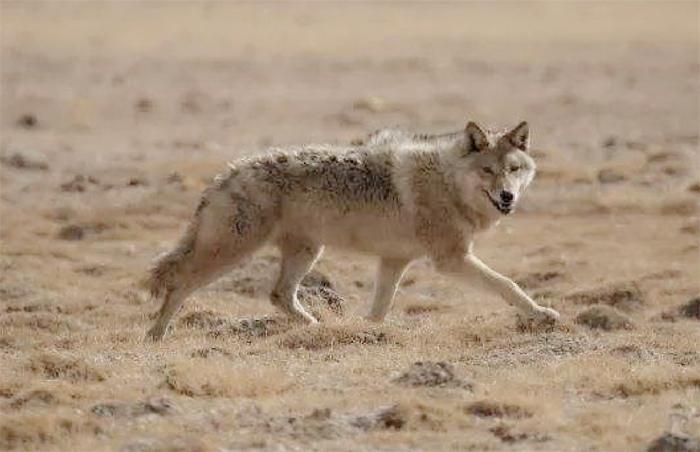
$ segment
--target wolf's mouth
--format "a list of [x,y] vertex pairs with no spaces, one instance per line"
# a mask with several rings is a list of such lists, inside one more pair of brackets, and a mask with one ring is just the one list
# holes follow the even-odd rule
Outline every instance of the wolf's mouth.
[[492,198],[488,191],[484,190],[482,190],[485,194],[494,207],[501,213],[505,215],[507,215],[511,213],[513,209],[512,205],[503,205]]

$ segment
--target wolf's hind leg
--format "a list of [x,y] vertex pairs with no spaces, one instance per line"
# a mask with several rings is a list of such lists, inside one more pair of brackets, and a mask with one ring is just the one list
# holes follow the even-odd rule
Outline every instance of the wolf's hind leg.
[[297,297],[298,286],[303,278],[310,270],[322,251],[323,247],[306,239],[302,239],[290,237],[284,237],[279,244],[281,252],[281,265],[279,277],[270,297],[271,302],[293,318],[311,323],[318,323],[316,319],[304,309]]
[[147,333],[147,337],[152,340],[160,340],[165,335],[168,325],[174,314],[178,311],[187,296],[182,289],[166,289],[166,292],[163,298],[163,302],[159,311],[156,321],[152,327]]
[[373,303],[369,315],[367,316],[368,320],[380,322],[384,319],[391,305],[400,281],[410,261],[405,259],[400,259],[382,258],[379,264],[375,285],[375,289]]

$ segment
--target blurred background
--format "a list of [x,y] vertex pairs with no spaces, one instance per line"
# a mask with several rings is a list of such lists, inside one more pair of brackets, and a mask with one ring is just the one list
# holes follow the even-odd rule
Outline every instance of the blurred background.
[[[274,2],[4,1],[0,3],[0,410],[0,449],[63,448],[67,450],[172,450],[173,438],[181,438],[181,450],[241,450],[244,439],[257,448],[307,450],[311,441],[330,440],[329,450],[399,448],[499,450],[514,442],[529,450],[641,450],[665,429],[673,412],[686,410],[696,432],[700,362],[697,321],[700,287],[699,2],[684,2]],[[317,142],[349,143],[380,127],[399,126],[425,133],[461,130],[469,119],[496,130],[529,120],[538,174],[518,210],[477,243],[477,254],[497,270],[513,278],[538,301],[562,312],[562,328],[532,335],[513,325],[514,311],[499,299],[461,282],[438,277],[425,261],[410,268],[388,321],[371,329],[357,317],[367,312],[375,273],[373,259],[329,249],[317,265],[347,302],[348,316],[313,329],[299,326],[261,337],[214,329],[233,319],[277,315],[266,299],[278,265],[275,250],[265,249],[250,262],[189,298],[172,335],[159,347],[141,342],[155,307],[137,289],[154,257],[173,246],[207,183],[232,160],[283,144]],[[474,378],[474,392],[435,388],[406,390],[388,376],[426,358],[453,363],[458,372]],[[400,403],[408,419],[403,430],[338,433],[332,422]],[[483,419],[463,409],[474,397],[508,403],[523,419]],[[136,408],[125,416],[104,402]],[[151,395],[167,401],[142,405]],[[186,324],[198,315],[208,322]]]

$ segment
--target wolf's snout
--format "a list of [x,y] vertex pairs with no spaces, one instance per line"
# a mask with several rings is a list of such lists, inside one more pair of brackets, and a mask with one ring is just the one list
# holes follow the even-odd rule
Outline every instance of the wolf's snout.
[[514,198],[514,196],[511,192],[503,190],[500,194],[500,199],[503,204],[507,205],[511,204]]

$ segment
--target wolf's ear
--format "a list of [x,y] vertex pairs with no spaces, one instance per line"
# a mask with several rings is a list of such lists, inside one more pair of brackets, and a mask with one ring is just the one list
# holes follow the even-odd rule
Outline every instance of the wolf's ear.
[[522,121],[512,130],[505,135],[512,145],[520,150],[527,151],[529,147],[529,126],[526,121]]
[[480,152],[488,148],[488,139],[485,132],[474,122],[471,121],[466,124],[465,132],[467,143],[466,149],[467,153],[476,152]]

